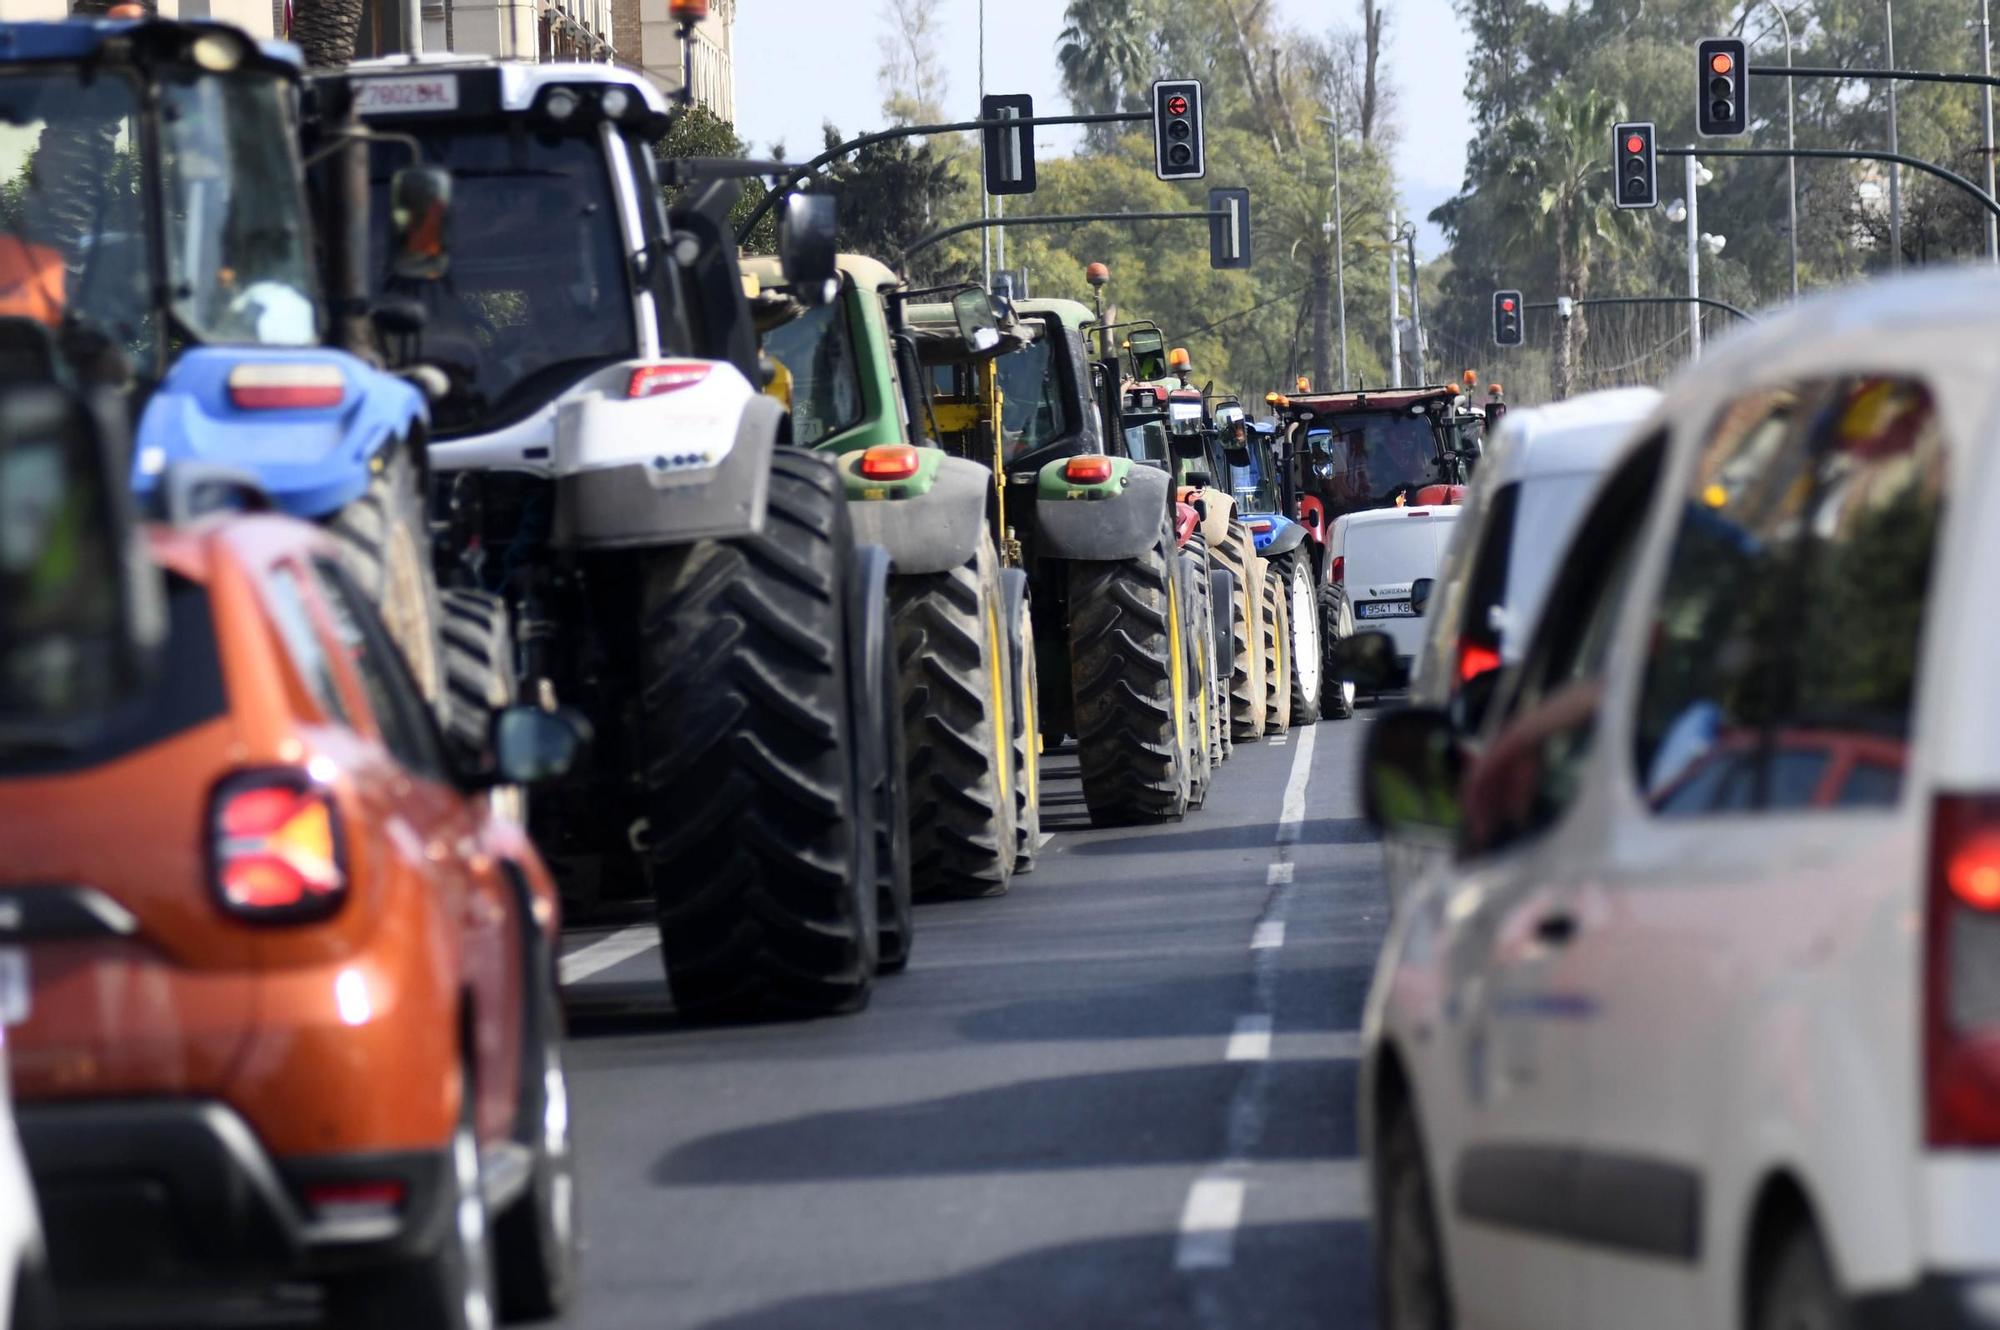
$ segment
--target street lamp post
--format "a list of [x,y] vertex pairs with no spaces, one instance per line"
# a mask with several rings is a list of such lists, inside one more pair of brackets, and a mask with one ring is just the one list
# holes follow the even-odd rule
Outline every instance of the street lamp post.
[[1421,386],[1426,380],[1424,357],[1424,343],[1422,330],[1418,263],[1414,245],[1416,229],[1413,223],[1406,220],[1402,228],[1402,239],[1407,246],[1409,270],[1412,336],[1412,362],[1416,383]]
[[[1989,196],[1995,196],[1995,184],[1993,89],[1990,84],[1982,88],[1983,112],[1983,149],[1986,189]],[[1992,74],[1991,47],[1988,0],[1981,0],[1979,26],[1981,37],[1982,72],[1989,80]],[[1987,252],[1990,261],[2000,264],[2000,226],[1990,214],[1986,220]]]
[[[1799,264],[1798,255],[1796,158],[1787,158],[1788,187],[1788,229],[1791,297],[1795,302],[1799,294]],[[1793,38],[1786,12],[1779,0],[1763,0],[1777,14],[1785,44],[1785,63],[1788,70],[1793,64]],[[1792,79],[1787,78],[1787,152],[1795,148],[1795,92]],[[1747,6],[1736,27],[1740,32],[1747,21],[1749,10]]]
[[[1900,165],[1890,163],[1890,216],[1889,223],[1892,271],[1902,266]],[[1899,144],[1896,91],[1895,82],[1888,83],[1888,150],[1892,153],[1900,152]],[[1884,0],[1885,39],[1887,66],[1893,70],[1896,66],[1894,50],[1893,9],[1892,0]]]
[[1346,391],[1348,387],[1347,339],[1345,321],[1344,280],[1344,240],[1341,204],[1340,131],[1338,116],[1338,100],[1334,104],[1334,115],[1318,117],[1319,121],[1330,128],[1333,176],[1332,193],[1333,203],[1330,219],[1332,229],[1340,391]]
[[1400,324],[1400,283],[1398,271],[1398,229],[1393,210],[1390,216],[1388,259],[1390,372],[1392,389],[1403,387]]

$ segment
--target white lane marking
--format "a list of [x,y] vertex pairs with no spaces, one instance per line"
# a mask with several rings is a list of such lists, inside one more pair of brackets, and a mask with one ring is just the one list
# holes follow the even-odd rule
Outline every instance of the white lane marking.
[[1305,801],[1317,731],[1317,726],[1300,730],[1300,742],[1294,753],[1291,772],[1284,792],[1276,840],[1282,843],[1296,842],[1305,816]]
[[1280,948],[1284,945],[1286,934],[1286,923],[1282,920],[1267,920],[1260,923],[1255,927],[1249,949],[1254,951]]
[[1272,737],[1267,740],[1268,744],[1274,746],[1280,746],[1285,745],[1288,741],[1288,736],[1282,734],[1277,736]]
[[1242,1215],[1245,1185],[1241,1178],[1207,1177],[1196,1181],[1190,1189],[1181,1217],[1175,1263],[1180,1270],[1227,1268],[1233,1261],[1234,1237]]
[[1292,883],[1294,873],[1294,865],[1288,861],[1270,864],[1267,870],[1266,886],[1275,886]]
[[632,925],[562,957],[559,969],[561,984],[573,984],[658,946],[660,941],[658,927],[651,925]]
[[1039,833],[1039,837],[1037,843],[1037,848],[1044,846],[1052,839],[1054,833],[1045,831]]
[[1270,1057],[1273,1033],[1272,1019],[1269,1015],[1255,1014],[1239,1017],[1226,1045],[1225,1060],[1229,1062],[1264,1061]]
[[1342,1059],[1358,1059],[1361,1053],[1362,1032],[1357,1030],[1331,1032],[1327,1037],[1326,1048],[1328,1057]]

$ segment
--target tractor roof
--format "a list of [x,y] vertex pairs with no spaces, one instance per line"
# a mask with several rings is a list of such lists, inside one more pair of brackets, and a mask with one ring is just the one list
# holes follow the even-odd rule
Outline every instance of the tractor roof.
[[1407,410],[1413,406],[1450,401],[1461,394],[1455,385],[1430,385],[1416,388],[1368,390],[1339,393],[1291,393],[1277,404],[1281,414],[1292,419],[1304,418],[1303,413],[1310,412],[1313,418],[1368,411],[1392,411]]
[[994,358],[1019,349],[1033,341],[1037,331],[1034,325],[1014,319],[1002,320],[999,325],[1000,339],[996,346],[977,352],[970,348],[959,330],[954,312],[949,303],[911,303],[903,308],[906,328],[916,340],[921,359],[927,364],[948,363]]
[[[856,254],[838,254],[835,267],[859,289],[876,293],[886,293],[902,288],[903,280],[893,269],[872,257]],[[777,255],[743,255],[740,260],[742,271],[767,289],[783,287],[788,283]]]
[[612,64],[577,62],[538,62],[467,53],[439,53],[415,55],[401,54],[355,61],[337,73],[358,78],[403,74],[440,73],[492,70],[498,72],[500,109],[506,112],[527,112],[538,96],[546,87],[591,84],[623,87],[641,98],[649,112],[664,118],[670,111],[669,103],[659,89],[642,75]]
[[1096,324],[1097,316],[1089,306],[1077,300],[1062,298],[1017,299],[1013,303],[1017,313],[1023,315],[1054,315],[1068,329],[1078,331]]
[[52,62],[78,60],[98,55],[126,40],[156,44],[156,51],[178,36],[184,43],[211,31],[231,34],[250,45],[265,61],[294,76],[303,71],[303,56],[294,44],[280,41],[255,41],[236,27],[219,22],[152,19],[75,19],[54,21],[0,22],[0,63]]

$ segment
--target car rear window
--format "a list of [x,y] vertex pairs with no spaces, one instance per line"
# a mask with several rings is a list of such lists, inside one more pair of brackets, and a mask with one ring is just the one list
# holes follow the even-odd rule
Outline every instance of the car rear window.
[[1405,584],[1419,577],[1435,577],[1444,545],[1450,534],[1453,517],[1434,513],[1427,515],[1405,514],[1393,519],[1352,526],[1347,532],[1344,549],[1346,584],[1357,598],[1370,598],[1368,584]]
[[130,701],[117,708],[105,722],[72,745],[0,750],[0,779],[48,776],[85,770],[117,760],[224,715],[228,707],[208,594],[204,586],[170,572],[165,577],[169,629],[153,676]]
[[1601,475],[1594,473],[1570,473],[1534,477],[1520,483],[1519,505],[1507,569],[1505,600],[1508,622],[1517,641],[1533,626],[1557,569]]

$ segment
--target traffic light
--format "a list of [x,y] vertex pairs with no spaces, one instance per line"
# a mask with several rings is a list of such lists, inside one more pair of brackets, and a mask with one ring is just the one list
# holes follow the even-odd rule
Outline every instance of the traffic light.
[[[1035,192],[1036,174],[1033,125],[1023,125],[1016,128],[989,127],[982,131],[985,192],[992,195],[1024,194]],[[996,95],[982,97],[980,120],[1032,119],[1033,115],[1032,95]]]
[[1657,173],[1654,146],[1654,125],[1650,122],[1616,124],[1613,137],[1615,180],[1615,206],[1621,209],[1651,209],[1658,205]]
[[1199,179],[1205,176],[1202,118],[1201,83],[1196,80],[1172,80],[1153,83],[1154,133],[1156,156],[1156,175],[1163,180]]
[[1499,290],[1493,294],[1493,333],[1495,344],[1502,347],[1522,346],[1524,340],[1522,319],[1523,305],[1521,294],[1518,290]]
[[1213,269],[1248,269],[1251,265],[1250,234],[1250,190],[1240,188],[1210,188],[1208,200],[1210,235],[1210,262]]
[[1741,136],[1748,131],[1747,95],[1748,79],[1745,41],[1734,38],[1710,38],[1698,44],[1698,133],[1710,137]]

